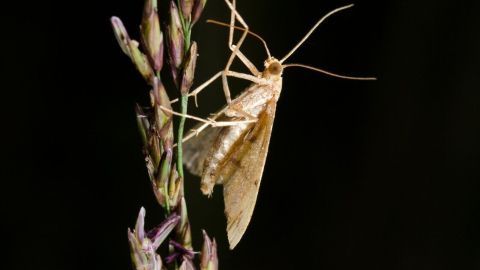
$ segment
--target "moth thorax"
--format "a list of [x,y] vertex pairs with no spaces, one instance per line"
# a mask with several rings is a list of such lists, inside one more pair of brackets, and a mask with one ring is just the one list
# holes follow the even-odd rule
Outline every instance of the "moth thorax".
[[275,58],[271,58],[266,61],[265,62],[265,75],[270,76],[277,77],[281,76],[283,71],[283,67],[280,62],[276,59]]

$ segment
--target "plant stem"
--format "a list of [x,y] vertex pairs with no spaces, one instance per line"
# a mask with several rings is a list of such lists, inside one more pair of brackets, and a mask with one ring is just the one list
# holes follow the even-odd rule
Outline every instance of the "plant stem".
[[[186,119],[183,115],[187,115],[188,103],[188,94],[182,93],[180,100],[181,104],[181,115],[178,129],[177,142],[177,166],[179,175],[182,179],[184,178],[183,163],[183,142],[184,126]],[[184,36],[184,46],[185,48],[184,53],[186,56],[190,49],[191,41],[191,26],[189,22],[184,18],[182,12],[180,12],[180,20],[182,25]],[[178,0],[177,3],[178,7],[181,8],[180,1]]]
[[[184,28],[184,32],[185,30],[188,32],[185,32],[185,53],[188,53],[189,48],[190,50],[191,40],[191,30],[190,32],[191,28],[187,26],[185,27]],[[190,29],[185,29],[188,28]]]
[[[183,162],[183,144],[182,139],[183,141],[184,126],[186,118],[183,116],[181,116],[178,129],[177,142],[177,165],[179,176],[184,179]],[[183,93],[180,99],[181,103],[181,114],[186,116],[188,104],[188,95]]]

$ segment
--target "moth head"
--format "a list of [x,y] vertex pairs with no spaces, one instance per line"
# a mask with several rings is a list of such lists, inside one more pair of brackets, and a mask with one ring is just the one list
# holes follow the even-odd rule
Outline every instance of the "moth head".
[[279,60],[273,57],[271,57],[267,59],[264,64],[265,65],[264,76],[265,77],[281,77],[281,76],[283,72],[283,67]]

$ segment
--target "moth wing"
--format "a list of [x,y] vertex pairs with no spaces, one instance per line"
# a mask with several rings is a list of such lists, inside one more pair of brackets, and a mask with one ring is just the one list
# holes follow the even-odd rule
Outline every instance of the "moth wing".
[[[188,170],[193,174],[198,176],[202,176],[205,159],[209,151],[219,134],[222,128],[211,127],[207,127],[204,131],[200,132],[198,135],[191,138],[183,144],[183,161]],[[199,128],[203,124],[199,124],[192,129],[192,132],[196,132],[194,130]]]
[[[193,174],[198,176],[202,176],[205,160],[209,153],[209,151],[215,142],[218,137],[220,133],[225,128],[215,127],[208,127],[197,135],[191,138],[183,144],[183,162],[189,171]],[[217,115],[217,120],[239,120],[226,117],[224,113],[225,107],[213,115]],[[245,96],[251,94],[252,91],[245,91],[235,98],[235,100],[241,100]],[[200,123],[194,127],[191,132],[195,132],[196,128],[197,129],[204,124]]]
[[244,234],[251,219],[256,202],[265,163],[275,115],[276,103],[273,99],[267,105],[264,111],[259,115],[258,120],[251,130],[243,137],[243,141],[226,162],[220,173],[224,176],[224,196],[225,212],[227,219],[227,233],[231,250],[236,246]]

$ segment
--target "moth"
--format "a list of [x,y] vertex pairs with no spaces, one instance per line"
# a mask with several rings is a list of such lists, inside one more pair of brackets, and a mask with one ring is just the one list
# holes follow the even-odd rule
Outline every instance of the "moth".
[[[244,234],[251,219],[255,206],[266,159],[275,116],[276,106],[282,90],[282,75],[285,68],[292,67],[302,67],[340,78],[359,80],[372,80],[376,78],[343,76],[320,69],[300,64],[283,64],[303,43],[323,21],[331,15],[342,10],[349,8],[354,5],[343,6],[330,12],[320,19],[294,48],[280,60],[271,56],[265,41],[256,34],[250,31],[247,25],[236,10],[235,1],[225,0],[231,11],[230,25],[215,21],[211,22],[229,27],[229,47],[232,52],[225,69],[214,76],[189,94],[195,97],[195,102],[198,93],[217,78],[222,77],[223,87],[228,105],[222,109],[211,118],[207,120],[192,116],[184,115],[202,122],[188,135],[184,139],[183,151],[185,165],[192,173],[201,176],[201,191],[205,194],[210,196],[213,191],[214,185],[223,185],[224,204],[227,221],[227,232],[230,248],[233,249],[239,242]],[[248,33],[260,39],[263,43],[268,56],[264,63],[264,71],[259,71],[240,50],[242,44]],[[234,77],[248,80],[252,82],[239,96],[231,101],[227,77]],[[237,56],[249,70],[251,74],[238,73],[230,70],[231,63]],[[233,45],[233,33],[235,29],[244,31],[237,44]],[[237,20],[243,27],[235,26]],[[209,125],[214,127],[206,129]]]

